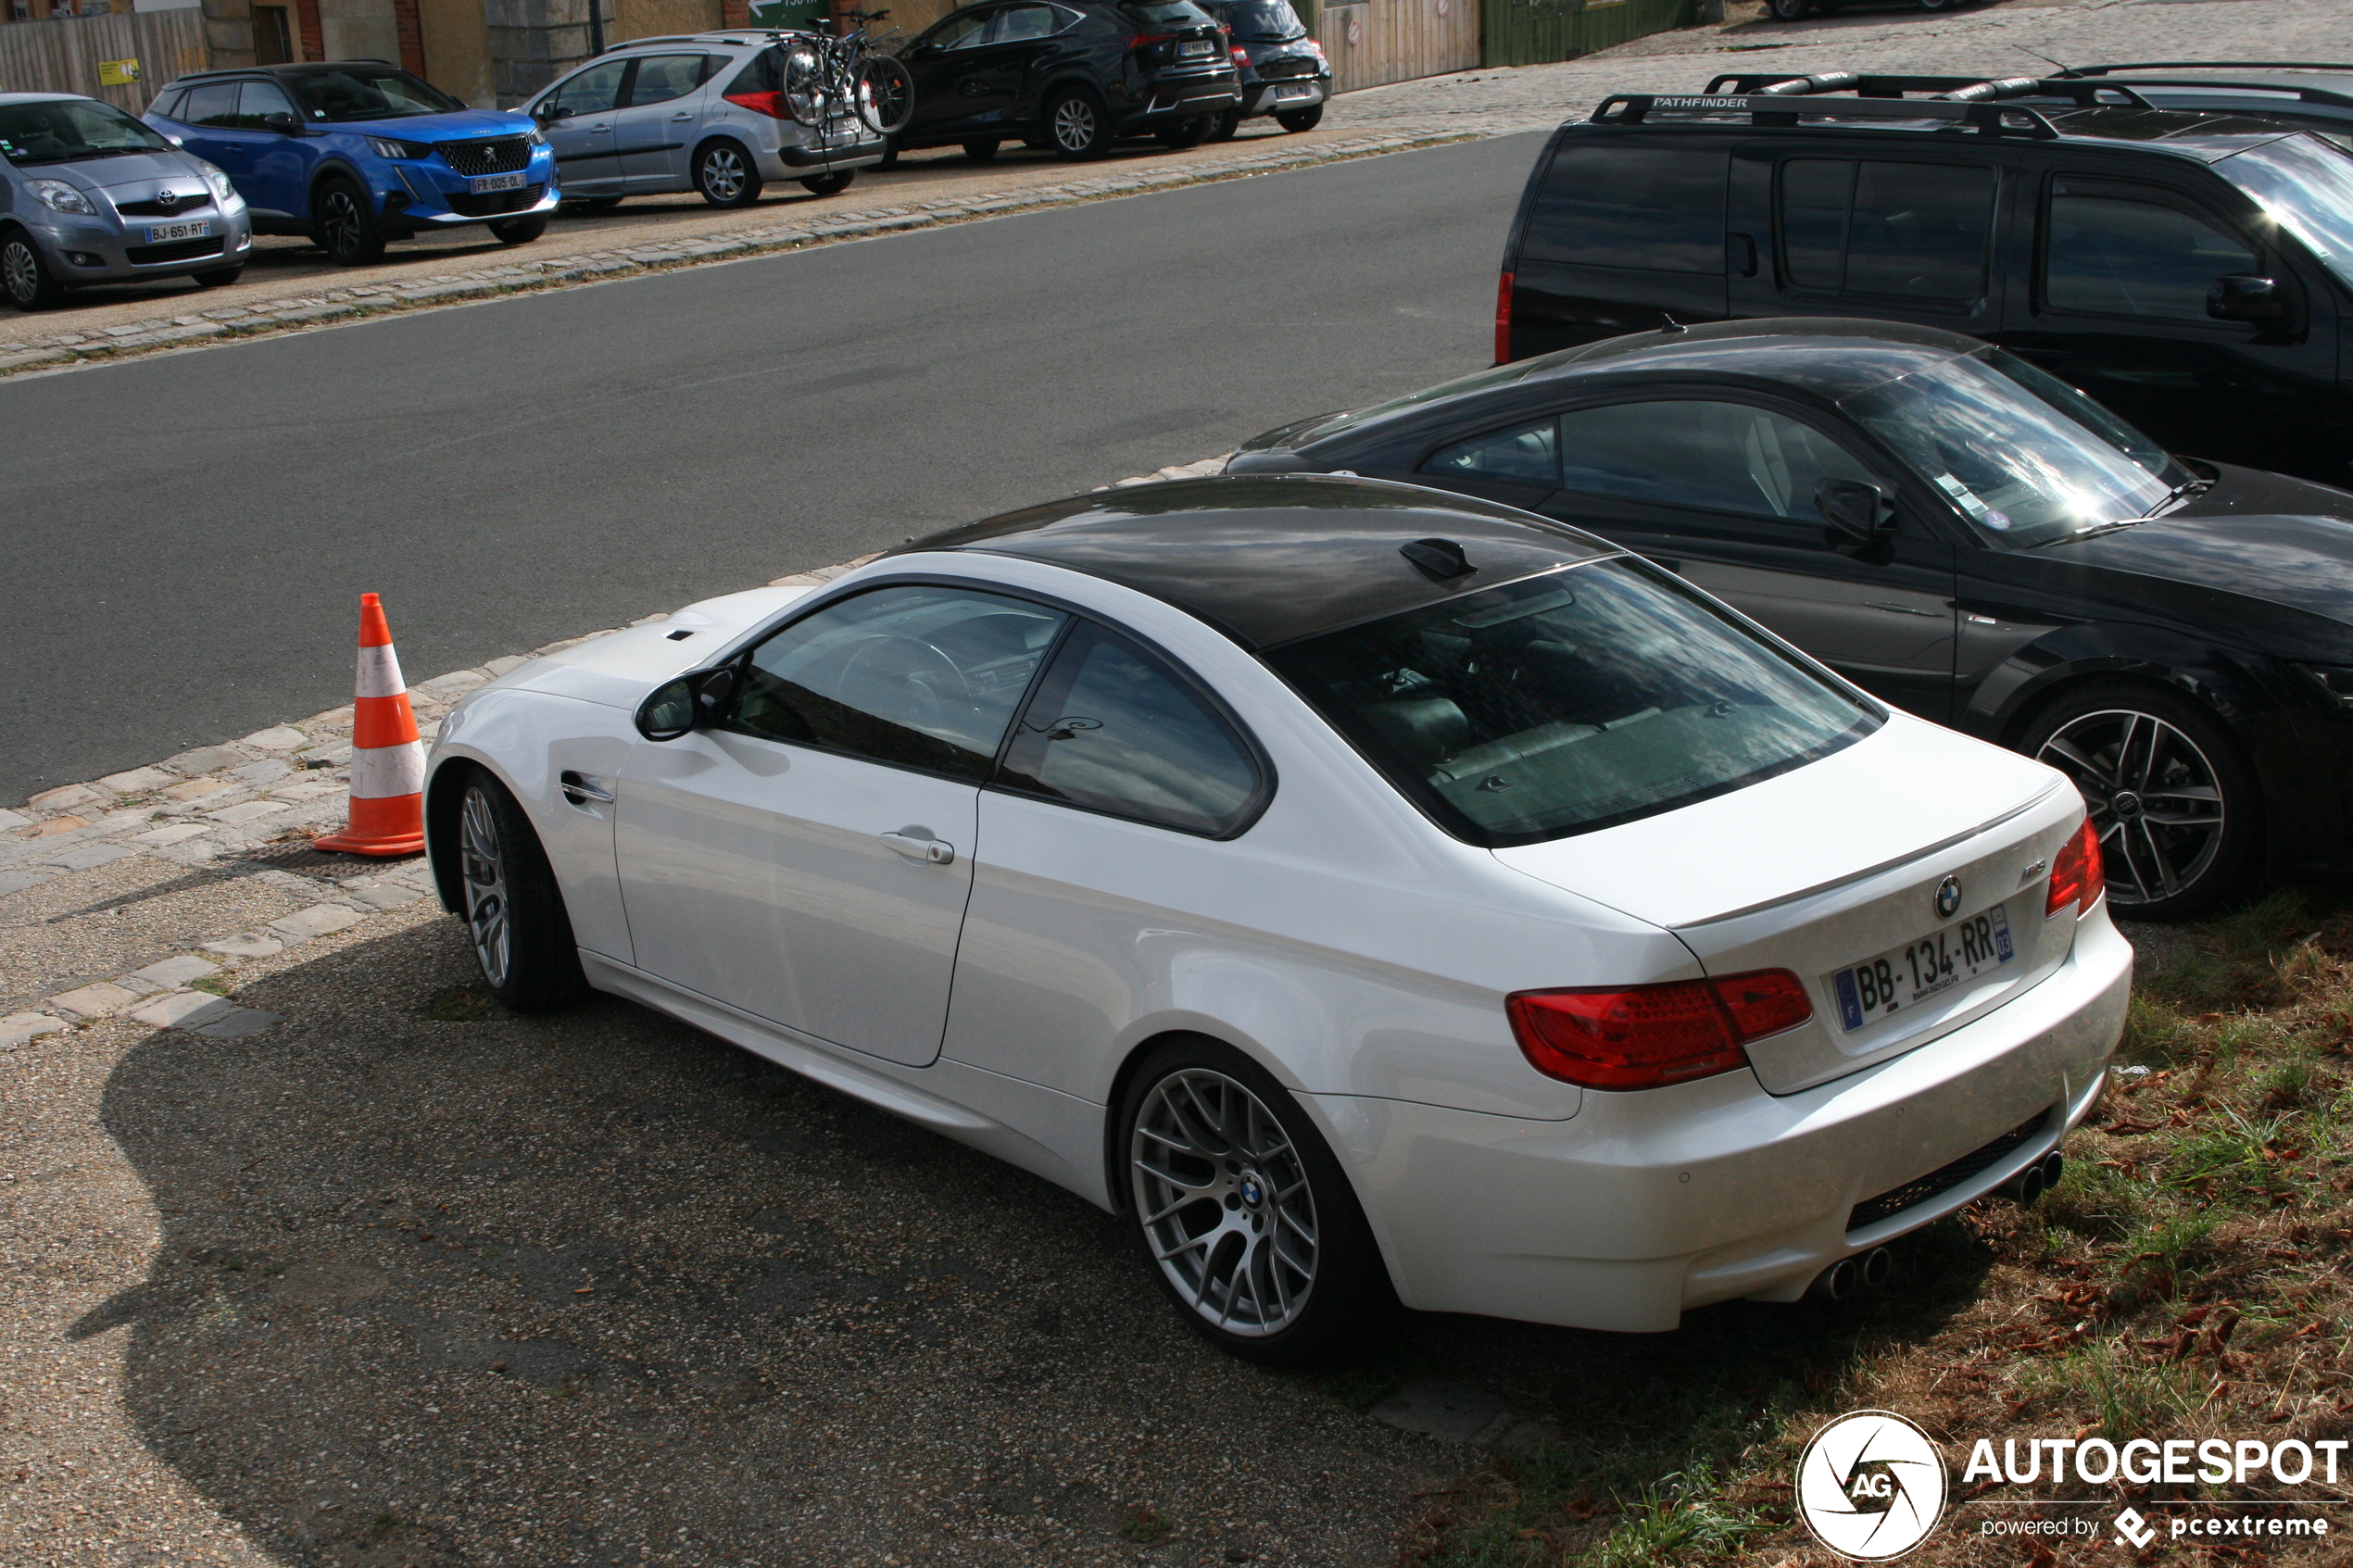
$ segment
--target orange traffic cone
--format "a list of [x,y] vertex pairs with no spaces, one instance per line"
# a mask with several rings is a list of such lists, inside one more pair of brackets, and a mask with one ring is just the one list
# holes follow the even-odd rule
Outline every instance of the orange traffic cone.
[[344,832],[314,839],[316,849],[383,857],[414,856],[425,848],[422,814],[424,752],[378,594],[361,595],[348,827]]

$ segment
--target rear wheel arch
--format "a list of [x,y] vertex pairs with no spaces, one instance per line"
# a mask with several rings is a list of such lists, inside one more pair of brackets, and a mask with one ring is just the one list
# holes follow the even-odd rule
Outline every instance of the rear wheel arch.
[[1108,1089],[1103,1122],[1102,1145],[1107,1188],[1114,1210],[1125,1215],[1130,1209],[1121,1123],[1123,1108],[1141,1067],[1160,1047],[1173,1043],[1203,1042],[1214,1047],[1236,1053],[1290,1089],[1290,1075],[1265,1053],[1231,1036],[1200,1029],[1172,1028],[1160,1030],[1138,1040],[1126,1052]]

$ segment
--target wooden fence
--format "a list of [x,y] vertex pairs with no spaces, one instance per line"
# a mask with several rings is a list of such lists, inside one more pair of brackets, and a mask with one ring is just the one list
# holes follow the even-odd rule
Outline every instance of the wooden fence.
[[102,99],[135,114],[143,112],[156,91],[180,74],[207,69],[210,62],[202,7],[190,6],[164,10],[69,17],[0,23],[0,91],[75,93]]
[[1314,8],[1310,24],[1332,67],[1336,93],[1474,69],[1481,65],[1481,0],[1356,0],[1343,5],[1327,0]]
[[1697,10],[1692,0],[1484,0],[1484,65],[1518,66],[1569,59],[1644,35],[1689,24]]

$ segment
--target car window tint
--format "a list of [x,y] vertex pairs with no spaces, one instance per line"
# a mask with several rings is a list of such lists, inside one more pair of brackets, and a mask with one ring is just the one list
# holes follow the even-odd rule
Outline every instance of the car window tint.
[[1822,521],[1813,503],[1814,488],[1824,477],[1878,482],[1867,468],[1841,445],[1804,423],[1770,410],[1728,402],[1672,400],[1575,409],[1560,418],[1561,484],[1567,491],[1796,521],[1818,543]]
[[703,80],[707,56],[698,55],[670,55],[640,57],[629,99],[632,107],[665,102],[681,96],[696,89]]
[[1730,155],[1722,152],[1570,143],[1555,155],[1534,205],[1519,254],[1525,259],[1580,265],[1721,274],[1724,267],[1725,204]]
[[1558,484],[1559,470],[1554,419],[1547,419],[1488,433],[1441,448],[1422,464],[1422,471],[1443,477],[1473,477],[1553,487]]
[[237,113],[241,122],[250,128],[262,128],[267,116],[282,115],[299,119],[293,102],[277,83],[262,81],[247,81],[242,84]]
[[1014,709],[1066,617],[1051,609],[996,596],[938,586],[881,588],[832,605],[790,624],[751,652],[733,719],[736,727],[771,738],[817,744],[874,759],[976,779],[987,775]]
[[1772,777],[1842,748],[1878,726],[1879,715],[1651,566],[1618,557],[1466,595],[1273,650],[1267,660],[1397,787],[1458,838],[1492,847],[1554,838],[1661,812]]
[[193,89],[188,95],[182,119],[189,124],[226,127],[234,127],[239,83],[231,82],[205,85]]
[[1164,659],[1108,630],[1082,622],[1068,639],[1025,715],[999,781],[1006,787],[1178,830],[1213,834],[1227,832],[1243,820],[1258,797],[1262,776],[1248,746],[1207,700]]
[[950,19],[932,35],[931,44],[943,50],[955,50],[975,46],[983,42],[990,13],[975,12]]
[[1043,5],[1022,5],[1006,7],[996,13],[988,38],[989,43],[1016,43],[1048,38],[1057,30],[1057,19],[1052,7]]
[[2117,187],[2060,182],[2047,207],[2045,301],[2053,307],[2113,315],[2205,321],[2208,287],[2221,275],[2259,273],[2259,260],[2246,245],[2208,221],[2161,199],[2143,199]]
[[614,108],[629,60],[612,60],[591,66],[560,85],[551,101],[552,118],[561,119],[579,115],[609,112]]
[[179,106],[186,96],[186,93],[166,90],[150,107],[149,112],[163,118],[179,119]]
[[1780,170],[1781,242],[1785,278],[1799,287],[1834,291],[1839,287],[1855,168],[1849,159],[1799,158],[1785,161]]
[[1797,287],[1948,303],[1972,301],[1983,293],[1996,172],[1985,167],[1797,157],[1784,162],[1780,172],[1779,213],[1784,278]]

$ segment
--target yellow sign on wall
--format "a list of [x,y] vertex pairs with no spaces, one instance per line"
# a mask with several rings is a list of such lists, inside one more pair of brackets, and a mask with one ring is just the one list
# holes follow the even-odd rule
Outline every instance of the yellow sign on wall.
[[100,85],[114,86],[132,84],[140,81],[140,62],[137,57],[102,61],[97,65]]

